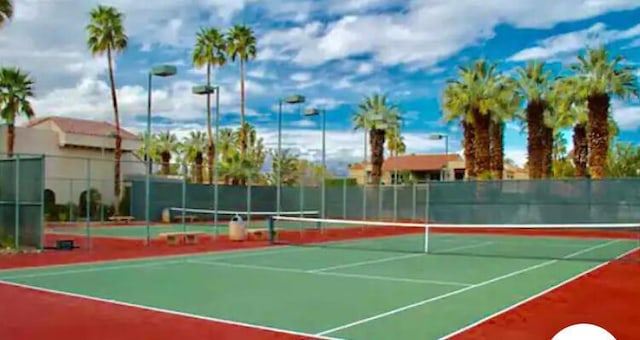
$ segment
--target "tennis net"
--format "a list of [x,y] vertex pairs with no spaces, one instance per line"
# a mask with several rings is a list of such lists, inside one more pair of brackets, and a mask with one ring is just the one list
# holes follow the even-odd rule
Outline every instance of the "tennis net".
[[640,245],[640,224],[553,224],[531,225],[473,225],[410,223],[310,218],[290,216],[272,216],[268,222],[272,244],[280,244],[374,251],[417,253],[534,259],[559,259],[593,261],[606,261],[620,258],[640,260],[640,254],[636,251]]
[[228,223],[233,217],[238,216],[248,223],[262,223],[261,227],[266,227],[266,222],[269,217],[277,214],[284,217],[316,218],[320,215],[319,211],[284,211],[279,213],[272,211],[263,211],[219,210],[191,208],[170,207],[165,209],[163,213],[165,222],[172,221],[180,222],[184,221],[193,222],[213,222],[217,216],[218,223]]

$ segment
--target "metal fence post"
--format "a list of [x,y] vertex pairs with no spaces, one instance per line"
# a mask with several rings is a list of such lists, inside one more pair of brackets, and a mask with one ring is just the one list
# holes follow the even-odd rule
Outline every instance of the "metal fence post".
[[16,155],[15,166],[15,212],[14,237],[15,237],[14,241],[15,249],[19,249],[20,245],[19,239],[20,235],[20,192],[20,155]]
[[415,221],[417,216],[417,191],[416,184],[414,181],[412,184],[412,221]]
[[252,192],[252,187],[251,178],[249,178],[247,182],[246,200],[247,212],[247,226],[250,226],[251,218],[251,210],[252,198],[251,200]]
[[[186,207],[187,185],[187,179],[188,173],[187,164],[183,162],[182,167],[183,178],[182,185],[182,199],[181,197],[182,209],[181,213],[182,217],[182,223],[183,231],[186,231]],[[200,170],[199,168],[198,171]]]
[[90,209],[91,205],[91,159],[87,159],[86,167],[87,175],[87,185],[85,193],[85,206],[86,214],[85,212],[86,218],[86,235],[87,239],[88,249],[92,249],[90,225],[91,213]]
[[342,211],[343,219],[346,219],[347,217],[347,178],[345,178],[343,179],[342,198]]

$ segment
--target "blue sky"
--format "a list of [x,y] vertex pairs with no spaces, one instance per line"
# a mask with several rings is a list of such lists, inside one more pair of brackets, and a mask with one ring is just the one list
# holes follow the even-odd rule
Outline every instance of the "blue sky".
[[[441,91],[446,80],[455,76],[458,65],[483,57],[498,63],[501,71],[510,72],[532,59],[546,60],[551,68],[561,70],[588,46],[606,43],[614,54],[622,54],[632,63],[640,63],[640,3],[632,0],[563,0],[520,1],[428,0],[273,0],[269,1],[183,0],[158,0],[153,3],[125,0],[101,2],[116,6],[126,14],[125,24],[130,38],[129,50],[117,57],[117,81],[124,127],[137,132],[143,130],[146,99],[146,72],[151,65],[173,62],[179,69],[177,77],[154,80],[154,131],[170,130],[181,136],[195,129],[205,130],[204,98],[190,95],[191,86],[204,82],[204,72],[193,68],[189,58],[197,29],[202,26],[213,26],[225,30],[237,23],[249,24],[256,32],[258,40],[258,58],[247,65],[247,119],[256,126],[268,147],[276,146],[277,98],[291,94],[304,94],[308,105],[326,107],[328,116],[328,160],[337,166],[362,159],[362,134],[352,132],[351,115],[354,107],[364,96],[377,91],[384,93],[405,112],[404,132],[409,153],[444,152],[444,143],[426,138],[432,132],[450,133],[450,151],[460,152],[460,132],[456,125],[442,123],[439,105]],[[112,121],[104,58],[94,58],[86,52],[84,27],[88,19],[88,10],[98,2],[86,0],[25,0],[17,3],[15,20],[0,32],[0,65],[19,65],[32,73],[37,83],[36,109],[39,115],[61,115]],[[290,107],[284,116],[283,145],[296,149],[306,157],[318,160],[320,147],[319,120],[307,120]],[[229,64],[216,71],[215,80],[223,89],[221,96],[222,126],[235,126],[239,120],[239,64]],[[613,113],[621,128],[620,140],[637,143],[640,139],[640,107],[638,103],[615,101]],[[526,159],[526,143],[518,123],[509,123],[505,138],[507,156],[522,164]]]

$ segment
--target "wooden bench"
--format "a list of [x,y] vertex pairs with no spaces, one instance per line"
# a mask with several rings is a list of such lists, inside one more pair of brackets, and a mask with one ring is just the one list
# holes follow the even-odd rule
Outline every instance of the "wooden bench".
[[121,216],[116,215],[109,217],[110,222],[111,221],[122,222],[128,223],[134,220],[134,217],[132,216]]
[[[190,221],[188,222],[193,222],[197,220],[199,218],[195,215],[186,215],[185,214],[184,219]],[[176,220],[178,221],[182,220],[183,216],[181,215],[177,215],[173,217],[175,221]]]
[[164,237],[169,245],[177,245],[183,242],[186,244],[197,244],[199,240],[199,236],[203,235],[203,232],[195,231],[191,231],[189,232],[167,232],[158,234],[160,237]]

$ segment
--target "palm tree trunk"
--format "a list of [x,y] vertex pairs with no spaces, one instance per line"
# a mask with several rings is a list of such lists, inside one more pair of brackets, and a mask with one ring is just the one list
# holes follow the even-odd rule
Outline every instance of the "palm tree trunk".
[[606,161],[609,150],[609,124],[608,120],[609,98],[608,94],[597,94],[588,97],[588,142],[589,154],[588,161],[591,173],[593,179],[600,179],[604,178]]
[[475,158],[475,130],[474,126],[470,123],[463,119],[461,122],[464,135],[464,148],[465,168],[467,172],[467,176],[470,180],[476,177]]
[[15,126],[13,122],[9,122],[7,129],[6,141],[7,149],[7,154],[9,158],[13,157],[14,150],[15,136]]
[[[214,146],[212,130],[211,123],[211,94],[207,92],[207,125],[208,143],[208,147],[207,151],[208,155],[208,180],[209,184],[213,184],[213,174],[214,152]],[[211,65],[209,62],[207,65],[207,86],[210,86],[211,82]],[[203,183],[202,179],[199,183]],[[201,167],[199,171],[202,171]]]
[[169,175],[170,173],[170,162],[171,156],[170,152],[164,151],[166,152],[162,152],[162,169],[163,175]]
[[583,123],[579,123],[574,126],[573,139],[573,157],[575,169],[575,177],[580,178],[586,177],[587,167],[587,160],[589,152],[587,137],[586,125]]
[[240,132],[241,154],[241,159],[245,159],[247,145],[246,140],[245,117],[245,87],[244,64],[244,60],[240,59],[241,77],[241,111]]
[[196,183],[202,183],[204,182],[203,173],[203,156],[201,152],[197,152],[195,159],[196,167]]
[[379,185],[380,183],[382,172],[382,167],[384,159],[385,130],[373,129],[370,132],[371,155],[372,171],[371,175],[372,177],[372,181],[374,185]]
[[114,159],[114,194],[115,200],[114,204],[115,208],[115,215],[119,215],[119,205],[121,190],[120,182],[121,172],[121,160],[122,152],[121,148],[122,144],[118,106],[117,99],[116,88],[111,49],[107,48],[108,67],[112,101],[114,112],[114,120],[116,128]]
[[504,165],[504,122],[500,121],[491,120],[491,171],[493,179],[503,179]]
[[541,178],[551,178],[553,170],[553,146],[554,140],[553,129],[543,124],[542,127],[542,145],[540,157],[541,163],[540,162],[541,174]]
[[542,177],[542,163],[543,143],[542,145],[543,137],[542,127],[544,124],[544,104],[538,101],[531,101],[528,105],[526,109],[528,136],[528,159],[529,177],[532,179],[538,179]]
[[490,127],[491,119],[488,114],[483,114],[478,110],[474,108],[473,114],[474,118],[475,134],[476,140],[475,153],[476,171],[478,176],[486,176],[487,172],[490,171]]

